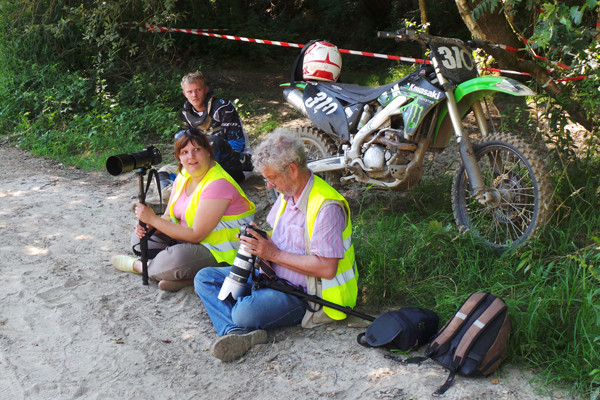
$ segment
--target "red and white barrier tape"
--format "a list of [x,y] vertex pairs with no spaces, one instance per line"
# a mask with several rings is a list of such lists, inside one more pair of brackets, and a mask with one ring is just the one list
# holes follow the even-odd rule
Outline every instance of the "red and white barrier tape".
[[[214,31],[223,31],[227,29],[186,29],[162,27],[150,24],[146,24],[139,30],[152,33],[160,32],[164,33],[169,32],[175,32],[193,34],[204,36],[251,43],[265,44],[293,48],[301,48],[305,45],[295,43],[249,38],[245,37],[212,33]],[[342,49],[338,48],[341,53],[393,60],[411,63],[427,64],[431,64],[430,60],[421,59],[391,55],[353,50]],[[531,76],[531,74],[517,71],[489,68],[482,68],[483,71],[498,72],[504,74]],[[520,49],[505,45],[488,42],[488,44],[501,48],[508,51],[520,51],[527,50],[526,48]],[[560,82],[581,80],[594,77],[592,76],[580,76],[556,80]],[[562,68],[569,69],[569,67],[561,63],[556,63]],[[535,57],[546,60],[548,59],[534,54]]]
[[[301,48],[305,45],[295,43],[258,39],[229,35],[225,35],[210,33],[205,30],[195,29],[182,29],[161,27],[149,24],[146,24],[144,28],[146,32],[177,32],[200,35],[209,37],[213,37],[245,42],[263,44],[295,48]],[[411,58],[368,52],[343,49],[337,48],[342,53],[394,60],[403,61],[413,63],[431,64],[429,60]]]

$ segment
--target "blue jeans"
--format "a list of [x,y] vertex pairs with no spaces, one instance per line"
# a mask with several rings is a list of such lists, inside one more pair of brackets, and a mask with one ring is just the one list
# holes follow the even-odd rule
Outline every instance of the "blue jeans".
[[252,278],[248,279],[246,296],[240,297],[235,302],[229,295],[223,302],[217,298],[223,282],[230,272],[231,267],[209,267],[201,270],[196,274],[194,281],[195,290],[202,301],[209,316],[219,336],[225,335],[230,331],[237,328],[251,330],[276,328],[295,325],[301,322],[306,310],[305,306],[302,301],[295,296],[287,294],[268,288],[263,288],[252,291]]

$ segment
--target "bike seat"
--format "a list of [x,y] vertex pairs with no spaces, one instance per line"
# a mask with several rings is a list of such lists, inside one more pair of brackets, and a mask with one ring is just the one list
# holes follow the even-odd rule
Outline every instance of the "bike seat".
[[318,86],[324,86],[330,91],[360,103],[365,103],[373,100],[379,97],[383,93],[390,89],[394,86],[402,82],[402,81],[396,81],[386,85],[373,87],[369,86],[361,86],[353,84],[349,84],[330,82],[319,82]]

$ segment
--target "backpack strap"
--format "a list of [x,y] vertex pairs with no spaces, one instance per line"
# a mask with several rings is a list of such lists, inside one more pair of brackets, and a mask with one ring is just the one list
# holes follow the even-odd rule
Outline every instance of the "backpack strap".
[[466,332],[459,343],[452,362],[452,370],[457,371],[464,362],[465,356],[469,351],[475,341],[484,330],[486,326],[500,314],[505,311],[507,307],[503,300],[497,297],[494,300],[478,318],[473,323]]
[[450,321],[447,322],[438,335],[430,344],[425,351],[425,355],[430,357],[443,348],[443,346],[448,346],[450,342],[469,317],[487,297],[489,293],[481,292],[476,292],[471,295],[463,304]]
[[444,384],[437,389],[432,395],[434,397],[439,397],[445,393],[452,385],[456,376],[456,372],[452,371],[448,375],[447,379]]
[[358,334],[357,339],[357,343],[365,347],[373,347],[366,341],[365,336],[365,332]]
[[412,364],[420,364],[425,361],[429,360],[429,358],[427,357],[419,356],[415,356],[404,359],[389,354],[384,356],[384,358],[385,358],[398,362],[403,365]]

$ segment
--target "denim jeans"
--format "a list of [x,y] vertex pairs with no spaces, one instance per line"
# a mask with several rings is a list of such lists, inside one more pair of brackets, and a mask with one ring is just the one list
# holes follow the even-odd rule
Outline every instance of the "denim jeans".
[[304,316],[306,308],[302,301],[295,296],[287,294],[268,288],[263,288],[252,291],[252,279],[248,279],[246,296],[240,297],[235,302],[229,295],[223,302],[217,298],[224,280],[230,272],[231,267],[209,267],[201,270],[195,275],[194,284],[195,290],[202,301],[209,316],[219,336],[223,336],[233,329],[238,328],[250,330],[277,328],[299,324]]

